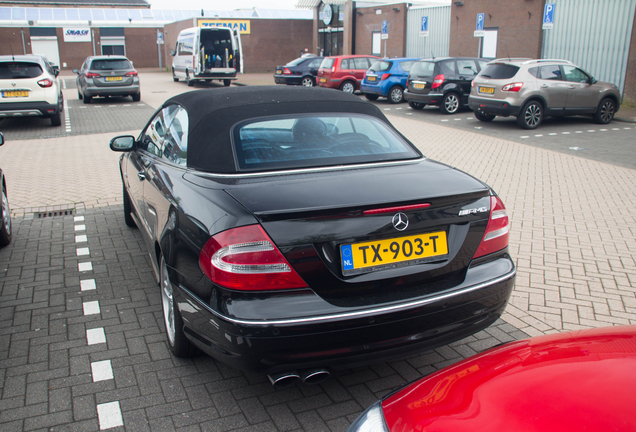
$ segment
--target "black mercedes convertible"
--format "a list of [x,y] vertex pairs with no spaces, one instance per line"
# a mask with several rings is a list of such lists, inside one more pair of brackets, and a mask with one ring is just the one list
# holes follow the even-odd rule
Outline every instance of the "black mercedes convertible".
[[110,141],[111,150],[124,152],[120,160],[126,225],[138,227],[145,239],[161,292],[168,344],[175,357],[191,356],[198,348],[218,360],[240,369],[267,374],[274,385],[321,381],[333,370],[404,357],[469,336],[498,320],[513,289],[516,271],[508,250],[509,221],[503,202],[488,185],[461,171],[429,159],[396,130],[377,107],[353,95],[318,88],[276,87],[212,88],[181,94],[166,101],[138,136],[119,136]]

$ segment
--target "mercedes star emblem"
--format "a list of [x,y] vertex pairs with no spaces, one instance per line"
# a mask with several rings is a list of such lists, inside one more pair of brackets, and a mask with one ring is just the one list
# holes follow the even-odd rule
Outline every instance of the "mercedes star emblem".
[[408,218],[404,213],[396,213],[392,219],[393,227],[399,231],[403,231],[407,228],[409,223]]

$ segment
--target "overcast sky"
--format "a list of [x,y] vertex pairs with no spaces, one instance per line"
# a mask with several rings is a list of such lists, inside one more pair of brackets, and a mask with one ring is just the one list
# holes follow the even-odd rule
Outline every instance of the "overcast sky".
[[198,0],[181,0],[177,1],[171,0],[145,0],[152,5],[152,9],[189,10],[197,10],[201,9],[212,10],[223,10],[250,9],[254,7],[264,9],[287,9],[294,10],[298,0],[231,0],[226,2],[220,1]]

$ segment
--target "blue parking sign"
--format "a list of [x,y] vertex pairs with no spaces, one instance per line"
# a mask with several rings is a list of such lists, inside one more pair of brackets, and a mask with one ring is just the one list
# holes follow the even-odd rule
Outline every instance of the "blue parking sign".
[[382,23],[382,34],[388,34],[388,21],[386,20],[385,19]]
[[542,28],[545,29],[550,29],[553,27],[554,21],[554,16],[555,4],[553,3],[546,3],[545,6],[544,11],[543,24]]
[[485,13],[479,13],[478,15],[477,13],[476,30],[477,31],[483,31],[484,29]]
[[421,26],[421,32],[425,32],[428,31],[428,16],[424,16],[422,17]]

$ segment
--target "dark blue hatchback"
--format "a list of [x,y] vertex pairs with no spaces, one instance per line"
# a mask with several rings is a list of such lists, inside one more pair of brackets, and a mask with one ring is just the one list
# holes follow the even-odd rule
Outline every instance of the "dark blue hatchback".
[[371,100],[375,100],[379,97],[386,97],[390,103],[399,103],[403,102],[403,94],[411,66],[419,59],[415,58],[386,58],[376,61],[366,73],[360,89],[367,99]]

